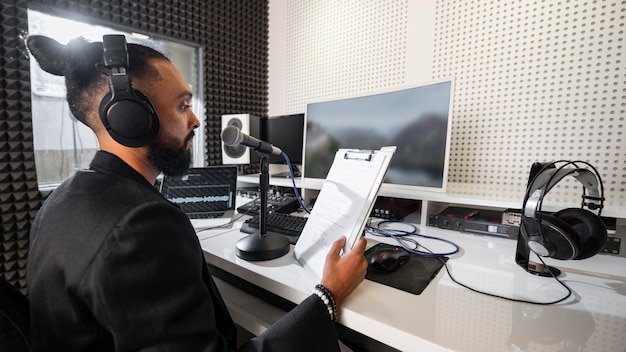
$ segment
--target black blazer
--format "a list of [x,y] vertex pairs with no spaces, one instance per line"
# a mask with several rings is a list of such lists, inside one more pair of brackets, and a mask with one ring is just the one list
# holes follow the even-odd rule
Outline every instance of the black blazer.
[[[236,328],[207,269],[196,234],[187,217],[178,207],[163,198],[153,186],[116,156],[98,151],[89,170],[79,171],[50,195],[38,213],[31,228],[29,256],[27,266],[27,285],[30,299],[32,339],[36,351],[233,351],[236,343]],[[313,294],[263,334],[242,347],[242,351],[338,351],[336,330],[322,302]]]

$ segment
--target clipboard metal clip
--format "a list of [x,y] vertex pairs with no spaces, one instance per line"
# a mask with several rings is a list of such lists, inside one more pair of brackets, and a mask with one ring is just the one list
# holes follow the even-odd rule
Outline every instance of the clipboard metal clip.
[[373,157],[373,152],[371,151],[358,151],[354,150],[352,151],[346,151],[344,155],[344,159],[360,160],[367,161],[371,161]]

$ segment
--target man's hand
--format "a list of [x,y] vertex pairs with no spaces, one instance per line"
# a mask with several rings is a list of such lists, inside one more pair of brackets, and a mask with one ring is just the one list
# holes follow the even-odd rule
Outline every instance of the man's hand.
[[336,305],[339,307],[343,302],[356,288],[364,279],[367,271],[368,264],[365,258],[364,253],[366,247],[367,241],[361,237],[350,251],[340,257],[340,253],[346,242],[346,237],[342,237],[334,242],[326,258],[321,282],[333,295]]

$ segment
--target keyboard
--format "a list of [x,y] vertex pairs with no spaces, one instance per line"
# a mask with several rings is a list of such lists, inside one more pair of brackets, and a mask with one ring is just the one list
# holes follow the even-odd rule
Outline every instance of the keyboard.
[[[300,208],[299,202],[294,198],[289,198],[277,196],[268,196],[267,201],[267,210],[271,213],[275,212],[282,213],[290,213]],[[237,212],[248,215],[258,215],[260,207],[260,200],[261,199],[257,198],[237,208]]]
[[[269,213],[266,218],[266,233],[277,234],[287,236],[292,244],[296,243],[305,225],[308,218],[299,216],[281,213]],[[241,227],[241,231],[247,233],[257,233],[259,228],[259,214],[251,218],[246,220]]]
[[214,212],[210,213],[189,213],[187,214],[190,219],[210,219],[219,218],[223,216],[225,212]]

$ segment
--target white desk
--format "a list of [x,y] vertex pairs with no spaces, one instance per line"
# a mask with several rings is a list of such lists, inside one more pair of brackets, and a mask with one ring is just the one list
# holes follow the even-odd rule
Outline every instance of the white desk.
[[[340,313],[339,324],[401,351],[580,351],[626,351],[626,259],[605,255],[597,255],[584,261],[547,261],[563,271],[562,280],[572,288],[574,295],[561,304],[549,306],[516,303],[472,292],[452,282],[444,268],[419,296],[366,280],[357,289],[345,303]],[[425,227],[421,232],[455,241],[461,248],[461,252],[449,259],[449,267],[456,279],[474,288],[509,297],[521,298],[533,301],[550,301],[561,297],[567,292],[554,279],[537,277],[526,273],[514,261],[516,241],[502,238],[476,235]],[[262,262],[247,262],[235,256],[236,241],[246,235],[238,231],[239,224],[230,229],[199,233],[208,263],[292,302],[299,303],[311,293],[315,282],[293,257],[293,251],[278,259]],[[237,322],[257,333],[280,317],[280,311],[220,280],[217,285],[228,292],[224,296]],[[367,239],[372,246],[379,238]],[[437,251],[437,244],[431,244],[433,250]]]

